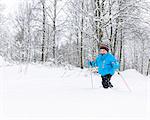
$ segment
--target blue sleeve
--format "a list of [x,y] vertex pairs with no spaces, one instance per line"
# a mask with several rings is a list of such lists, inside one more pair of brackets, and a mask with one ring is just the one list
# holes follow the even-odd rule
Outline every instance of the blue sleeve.
[[120,66],[118,61],[117,60],[114,56],[112,56],[111,63],[111,64],[114,70],[115,69],[116,70],[117,68],[118,70]]
[[91,63],[90,62],[92,61],[88,60],[87,65],[88,63],[88,67],[91,67]]
[[96,67],[96,61],[92,61],[92,67]]
[[95,62],[95,66],[98,67],[98,57],[97,57]]

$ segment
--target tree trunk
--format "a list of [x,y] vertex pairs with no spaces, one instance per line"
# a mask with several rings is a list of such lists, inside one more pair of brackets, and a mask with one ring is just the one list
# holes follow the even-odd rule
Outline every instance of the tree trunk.
[[[81,69],[83,69],[83,21],[84,23],[83,19],[83,15],[82,14],[81,23],[81,44],[80,55]],[[83,0],[82,5],[82,10],[84,10],[84,0]]]
[[46,33],[45,26],[46,19],[45,14],[45,0],[42,0],[43,14],[43,34],[42,47],[42,56],[41,61],[44,62],[45,60],[45,31]]
[[46,51],[45,58],[45,62],[47,62],[49,57],[50,52],[49,51],[50,39],[50,27],[48,25],[47,38]]
[[113,32],[112,21],[112,17],[111,19],[112,13],[111,8],[112,0],[109,0],[109,15],[110,19],[109,17],[110,23],[110,39],[109,37],[110,45],[110,49],[112,53],[113,41],[112,36]]
[[102,42],[103,32],[101,28],[102,23],[102,19],[101,16],[102,12],[104,9],[104,2],[105,0],[102,1],[102,3],[100,3],[100,0],[95,0],[95,18],[96,30],[97,42],[98,44]]
[[[122,29],[121,27],[121,32],[120,41],[120,45],[119,58],[120,65],[121,65],[122,65],[122,60],[123,48],[123,36]],[[120,69],[122,69],[122,67],[120,66]]]
[[148,76],[149,75],[150,67],[150,59],[149,59],[147,71],[146,75]]
[[55,62],[56,58],[55,60],[56,56],[56,10],[57,0],[54,0],[54,11],[53,24],[53,59],[55,64],[56,60]]
[[80,66],[80,62],[79,57],[80,53],[79,52],[79,36],[78,29],[76,29],[76,33],[77,41],[77,65]]
[[[118,22],[116,22],[116,28],[115,27],[114,42],[113,42],[113,46],[111,49],[113,55],[115,55],[116,52],[116,46],[117,46],[118,24],[119,24],[119,21],[117,20]],[[117,18],[118,19],[118,18]]]
[[32,13],[31,8],[31,4],[30,3],[26,5],[29,5],[27,6],[28,10],[27,8],[28,12],[27,10],[28,15],[27,13],[28,17],[27,20],[28,18],[27,22],[28,20],[27,25],[28,29],[27,27],[28,31],[28,32],[27,36],[28,40],[27,46],[28,44],[27,53],[27,63],[30,63],[31,61],[31,24],[30,26],[31,22],[31,15]]

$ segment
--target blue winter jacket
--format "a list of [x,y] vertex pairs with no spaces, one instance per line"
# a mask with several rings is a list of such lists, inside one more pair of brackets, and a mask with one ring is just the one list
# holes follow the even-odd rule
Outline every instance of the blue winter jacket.
[[98,73],[102,75],[100,76],[103,76],[107,74],[109,74],[113,75],[115,72],[115,70],[119,68],[119,64],[115,57],[111,54],[109,53],[103,55],[101,54],[99,54],[96,59],[96,65],[98,68]]

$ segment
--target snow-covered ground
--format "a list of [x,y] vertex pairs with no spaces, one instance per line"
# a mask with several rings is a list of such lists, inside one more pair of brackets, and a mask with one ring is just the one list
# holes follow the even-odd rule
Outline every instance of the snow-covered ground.
[[76,68],[69,69],[61,67],[46,67],[39,65],[19,65],[21,66],[0,67],[0,120],[150,120],[150,78],[144,76],[134,70],[127,70],[121,73],[132,90],[132,92],[129,92],[120,76],[117,74],[114,75],[112,79],[113,89],[103,89],[101,86],[101,80],[99,76],[92,74],[92,78],[94,83],[94,88],[92,88],[91,83],[91,74],[87,70],[83,70]]

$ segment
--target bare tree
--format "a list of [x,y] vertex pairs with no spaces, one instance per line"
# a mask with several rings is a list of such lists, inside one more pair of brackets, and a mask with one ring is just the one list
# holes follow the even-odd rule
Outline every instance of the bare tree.
[[[84,25],[83,15],[81,18],[81,45],[80,49],[81,47],[80,54],[81,66],[80,66],[82,70],[83,68],[83,23]],[[83,0],[81,4],[82,8],[83,12],[84,10],[84,0]]]
[[46,22],[45,24],[46,20],[46,16],[45,13],[46,15],[45,8],[45,0],[41,0],[42,7],[43,15],[43,31],[42,29],[43,34],[42,45],[42,54],[41,61],[44,62],[45,62],[45,34],[46,30],[45,26]]
[[53,24],[53,58],[55,62],[56,54],[56,14],[57,4],[57,0],[54,0],[54,11]]

